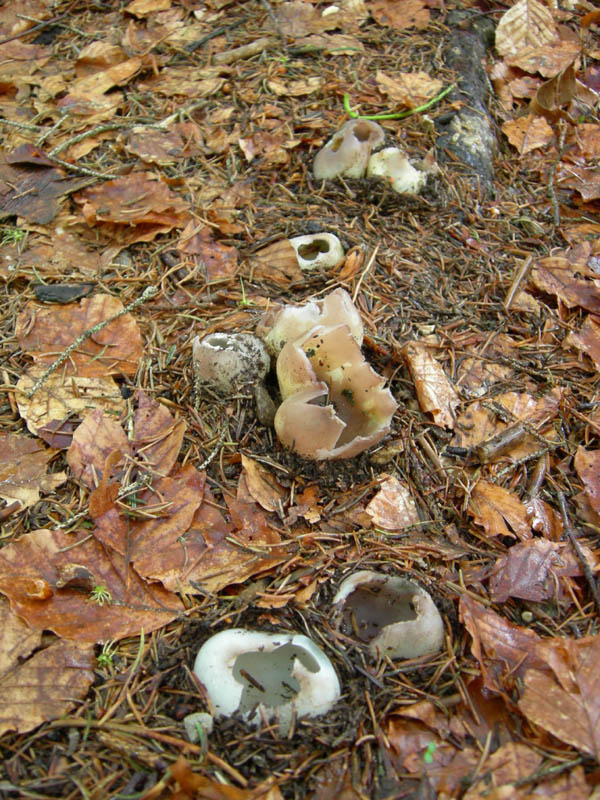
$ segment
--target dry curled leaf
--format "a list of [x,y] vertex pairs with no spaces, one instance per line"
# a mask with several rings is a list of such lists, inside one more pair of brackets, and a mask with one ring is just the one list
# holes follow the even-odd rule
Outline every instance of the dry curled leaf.
[[402,353],[411,373],[421,408],[424,412],[431,414],[436,424],[453,430],[455,423],[455,410],[460,401],[455,391],[441,366],[432,356],[426,346],[418,342],[410,342],[403,348]]

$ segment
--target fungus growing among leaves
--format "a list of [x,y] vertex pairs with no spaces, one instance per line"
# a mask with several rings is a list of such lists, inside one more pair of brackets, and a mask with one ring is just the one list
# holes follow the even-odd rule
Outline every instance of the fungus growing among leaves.
[[285,306],[263,324],[267,344],[277,356],[277,376],[283,401],[276,413],[274,423],[278,437],[283,444],[302,456],[318,460],[350,458],[379,442],[388,431],[397,406],[389,390],[384,388],[385,381],[365,362],[360,348],[363,332],[360,317],[348,294],[340,288],[317,303],[312,301],[304,306]]
[[344,258],[344,250],[338,237],[331,233],[322,233],[299,236],[288,240],[296,252],[299,267],[304,271],[320,268],[333,267]]
[[239,715],[248,722],[258,725],[263,717],[268,721],[276,718],[282,727],[288,727],[294,713],[299,717],[324,715],[337,701],[341,693],[338,677],[329,659],[307,636],[287,633],[276,634],[238,629],[230,629],[214,635],[203,644],[195,661],[194,672],[204,687],[217,717]]
[[440,651],[444,642],[444,625],[440,614],[429,594],[417,583],[405,578],[390,576],[370,571],[358,571],[343,581],[334,599],[340,626],[343,632],[368,644],[369,650],[374,657],[387,656],[394,658],[415,658]]
[[332,179],[338,176],[353,178],[359,178],[364,176],[371,151],[383,143],[385,136],[383,129],[376,123],[368,120],[360,119],[352,119],[343,124],[341,128],[317,154],[314,159],[313,170],[314,177],[318,180]]
[[238,333],[212,333],[202,339],[195,337],[192,343],[193,364],[196,380],[201,384],[207,384],[223,394],[231,394],[241,389],[261,382],[270,369],[270,357],[262,341],[252,334]]
[[417,194],[426,184],[428,175],[433,169],[418,169],[410,163],[405,152],[396,147],[390,147],[373,154],[368,161],[367,170],[367,176],[385,178],[389,180],[394,191],[401,194]]

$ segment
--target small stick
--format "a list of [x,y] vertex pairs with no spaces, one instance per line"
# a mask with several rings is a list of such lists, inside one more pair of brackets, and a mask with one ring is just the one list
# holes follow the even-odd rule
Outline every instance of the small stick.
[[270,43],[270,39],[264,37],[256,40],[245,45],[214,55],[213,59],[213,63],[219,65],[224,64],[228,64],[241,59],[258,54],[266,50]]
[[583,573],[591,590],[597,612],[600,616],[600,593],[595,578],[581,547],[576,537],[574,529],[571,524],[568,515],[565,497],[562,491],[557,490],[557,495],[561,511],[565,532],[582,566]]
[[159,290],[154,286],[150,286],[146,288],[141,296],[117,313],[110,317],[98,323],[84,332],[74,340],[35,383],[31,390],[27,394],[27,398],[31,399],[35,393],[39,390],[51,373],[67,360],[71,353],[76,349],[87,339],[100,331],[108,325],[122,316],[128,313],[157,294]]
[[560,210],[555,190],[555,174],[564,152],[567,129],[567,125],[565,123],[561,128],[559,136],[558,147],[558,156],[552,164],[549,171],[548,182],[548,194],[553,210],[553,218],[555,226],[558,227],[560,223]]
[[516,273],[511,285],[506,295],[504,302],[504,307],[505,311],[508,311],[513,300],[524,278],[528,271],[533,259],[534,258],[530,255],[519,268]]

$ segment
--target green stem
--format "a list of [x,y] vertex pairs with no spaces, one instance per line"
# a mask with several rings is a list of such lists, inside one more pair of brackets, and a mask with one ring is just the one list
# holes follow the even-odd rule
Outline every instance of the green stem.
[[344,94],[343,102],[345,110],[350,117],[371,120],[379,120],[402,119],[427,110],[433,105],[438,102],[457,86],[453,83],[426,103],[422,105],[404,112],[386,114],[366,115],[361,115],[357,112],[351,110],[350,103],[350,97],[348,93]]

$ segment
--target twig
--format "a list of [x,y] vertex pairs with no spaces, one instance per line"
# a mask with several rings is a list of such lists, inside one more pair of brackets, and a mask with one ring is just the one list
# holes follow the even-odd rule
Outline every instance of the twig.
[[50,159],[55,159],[58,154],[72,145],[77,143],[91,136],[93,136],[103,132],[120,129],[128,126],[121,122],[119,123],[111,123],[98,126],[75,136],[60,144],[53,148],[47,155]]
[[403,112],[372,115],[361,115],[357,112],[353,111],[350,106],[350,98],[348,93],[344,94],[343,102],[345,110],[350,117],[369,120],[381,120],[402,119],[429,109],[433,105],[438,102],[457,86],[453,83],[436,96],[431,99],[426,103],[417,107]]
[[[50,26],[54,24],[67,16],[76,4],[78,0],[73,0],[73,2],[69,5],[64,13],[48,20],[42,21],[32,27],[6,38],[0,40],[0,45],[1,45],[28,35],[34,32]],[[24,15],[17,15],[22,17]]]
[[567,130],[567,125],[563,124],[560,129],[558,145],[558,156],[552,164],[549,171],[548,182],[548,195],[552,205],[553,211],[553,220],[556,227],[560,225],[560,210],[555,190],[555,176],[558,165],[560,162],[565,149],[565,142]]
[[571,524],[568,515],[565,497],[562,491],[557,490],[557,496],[559,503],[565,532],[581,564],[584,576],[591,590],[597,612],[600,616],[600,593],[592,571],[575,534],[575,530]]
[[533,259],[534,258],[530,255],[523,263],[516,272],[511,285],[506,295],[504,302],[504,307],[505,311],[508,311],[515,297],[524,278],[528,271]]
[[117,313],[102,321],[85,331],[72,342],[35,383],[31,390],[27,394],[27,398],[31,399],[54,370],[64,363],[73,351],[79,347],[86,339],[100,331],[108,325],[122,316],[128,313],[157,294],[159,290],[154,286],[150,286],[146,288],[141,296]]
[[57,164],[63,167],[68,171],[104,180],[112,180],[117,179],[120,175],[108,173],[102,173],[92,169],[67,162],[52,155],[51,160]]
[[219,27],[215,29],[201,38],[193,42],[186,46],[186,51],[190,53],[194,51],[210,40],[239,26],[246,23],[247,20],[245,18],[234,22],[229,25]]

